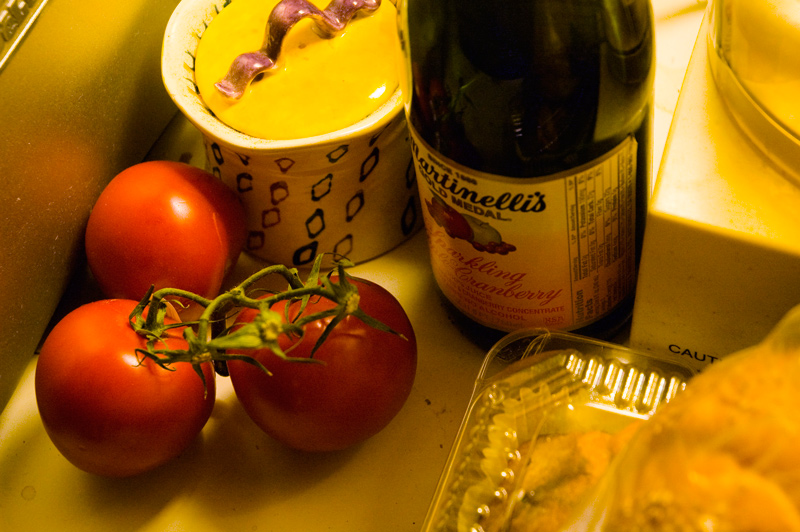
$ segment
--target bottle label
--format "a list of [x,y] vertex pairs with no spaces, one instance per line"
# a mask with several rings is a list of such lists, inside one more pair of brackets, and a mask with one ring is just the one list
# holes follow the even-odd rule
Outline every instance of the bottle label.
[[581,328],[607,315],[635,288],[635,226],[636,140],[630,136],[610,152],[583,166],[545,177],[511,178],[483,173],[465,167],[436,153],[409,125],[434,277],[445,296],[468,317],[486,326],[505,331],[537,327],[565,330]]

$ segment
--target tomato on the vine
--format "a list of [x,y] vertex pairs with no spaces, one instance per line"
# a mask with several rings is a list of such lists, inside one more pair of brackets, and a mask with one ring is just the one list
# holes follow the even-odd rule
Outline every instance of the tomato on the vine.
[[218,293],[225,276],[236,261],[245,243],[246,235],[244,210],[236,194],[212,174],[187,164],[169,161],[148,161],[131,166],[114,177],[100,195],[90,215],[86,229],[85,244],[89,267],[107,297],[140,300],[151,286],[183,289],[207,298],[214,298]]
[[[146,340],[130,327],[129,316],[137,301],[116,299],[92,302],[75,309],[56,324],[42,345],[35,373],[35,395],[43,425],[52,442],[65,458],[82,470],[103,476],[116,477],[130,476],[154,469],[181,454],[195,439],[209,418],[215,401],[214,370],[209,362],[201,365],[205,384],[190,363],[177,363],[167,370],[135,351],[146,347]],[[167,330],[156,346],[174,349],[187,349],[187,342],[181,337],[181,327]]]
[[[357,286],[363,311],[403,336],[372,327],[351,314],[338,323],[313,356],[319,363],[308,363],[284,360],[267,348],[248,353],[270,371],[271,376],[249,362],[234,360],[228,362],[230,377],[237,397],[247,413],[262,430],[289,447],[307,451],[331,451],[344,449],[366,440],[380,431],[398,414],[410,394],[416,373],[417,355],[416,339],[411,323],[397,299],[384,288],[372,282],[348,277],[349,281]],[[287,355],[294,358],[310,358],[313,347],[332,317],[305,324],[302,339],[281,335],[278,343]],[[324,297],[313,297],[302,313],[306,315],[333,308],[336,304]],[[247,309],[239,314],[234,325],[252,322],[258,311]],[[300,309],[300,301],[289,302],[289,319],[294,321]],[[282,300],[271,308],[280,313],[284,312],[287,302]]]

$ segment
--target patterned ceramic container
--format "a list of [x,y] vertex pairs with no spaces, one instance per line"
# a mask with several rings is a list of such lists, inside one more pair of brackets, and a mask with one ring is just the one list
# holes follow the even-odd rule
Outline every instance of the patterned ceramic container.
[[165,32],[162,55],[162,76],[168,93],[183,113],[203,134],[206,151],[206,169],[214,173],[239,194],[247,210],[249,235],[246,250],[258,258],[295,267],[309,266],[318,253],[332,252],[346,256],[353,262],[362,262],[393,249],[421,227],[419,203],[400,91],[365,119],[349,127],[323,135],[296,140],[268,140],[251,137],[229,127],[216,118],[202,101],[194,81],[194,55],[203,31],[218,13],[233,0],[183,0],[174,11]]

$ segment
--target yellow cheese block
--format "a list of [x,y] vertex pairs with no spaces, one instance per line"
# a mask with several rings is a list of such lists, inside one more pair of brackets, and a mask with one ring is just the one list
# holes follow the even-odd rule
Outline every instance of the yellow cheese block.
[[[238,55],[259,50],[263,44],[269,16],[278,0],[235,0],[221,10],[202,35],[196,54],[195,65],[195,80],[203,100],[219,119],[231,127],[254,137],[279,140],[297,139],[329,133],[357,123],[391,98],[398,88],[396,11],[391,2],[384,1],[376,12],[368,16],[360,15],[352,19],[343,32],[332,38],[323,38],[315,30],[316,23],[309,18],[299,21],[286,35],[276,67],[255,80],[240,99],[230,99],[213,86],[226,75],[231,64]],[[310,0],[321,10],[327,6],[328,0]]]

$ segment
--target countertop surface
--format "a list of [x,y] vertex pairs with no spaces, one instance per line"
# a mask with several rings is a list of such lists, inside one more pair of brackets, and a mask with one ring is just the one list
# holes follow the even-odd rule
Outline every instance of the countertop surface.
[[[395,294],[408,313],[417,332],[419,356],[417,380],[405,407],[386,429],[360,446],[341,453],[312,455],[290,451],[269,439],[253,424],[235,400],[228,379],[220,379],[216,406],[210,421],[199,438],[183,456],[159,470],[132,479],[111,480],[94,477],[75,469],[57,452],[44,432],[36,407],[33,386],[34,357],[10,403],[0,416],[0,531],[91,531],[190,532],[341,531],[419,531],[470,397],[486,351],[468,341],[448,319],[430,273],[424,235],[420,232],[395,250],[354,268],[352,274],[376,281]],[[654,167],[658,167],[683,79],[705,6],[694,0],[654,0],[657,51]],[[176,158],[197,152],[200,135],[179,118],[150,156]],[[238,266],[245,270],[254,266],[248,257]]]

